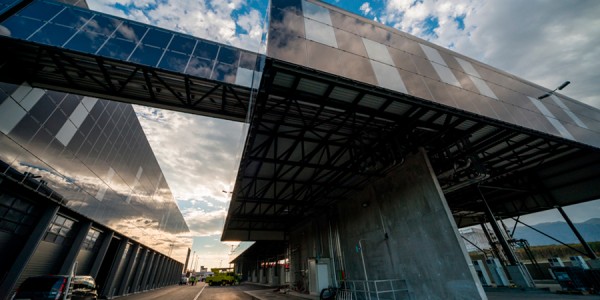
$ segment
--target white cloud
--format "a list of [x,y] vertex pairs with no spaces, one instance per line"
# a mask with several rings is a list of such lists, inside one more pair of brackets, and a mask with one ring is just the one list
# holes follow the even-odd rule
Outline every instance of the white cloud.
[[364,2],[360,7],[359,9],[366,15],[367,15],[372,12],[372,9],[369,2]]

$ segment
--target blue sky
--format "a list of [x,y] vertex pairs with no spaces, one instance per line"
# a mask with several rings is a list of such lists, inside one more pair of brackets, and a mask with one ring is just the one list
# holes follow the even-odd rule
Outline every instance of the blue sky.
[[[569,96],[596,107],[600,107],[600,19],[600,3],[596,1],[500,0],[392,0],[358,1],[328,0],[326,2],[440,45],[546,87],[553,88],[566,80],[573,82],[562,92]],[[141,122],[182,212],[194,236],[193,250],[199,255],[199,265],[211,267],[224,266],[249,245],[243,244],[230,256],[231,246],[219,241],[247,129],[243,124],[144,107],[135,107]],[[260,40],[263,32],[267,0],[195,0],[87,0],[92,9],[254,51],[260,51]],[[565,209],[577,223],[600,215],[600,203],[594,202]],[[560,219],[558,212],[551,211],[521,219],[532,224]]]

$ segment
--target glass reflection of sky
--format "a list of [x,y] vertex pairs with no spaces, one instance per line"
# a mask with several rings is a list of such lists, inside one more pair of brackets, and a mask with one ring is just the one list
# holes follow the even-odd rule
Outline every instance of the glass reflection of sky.
[[[263,72],[255,68],[263,67],[259,62],[262,58],[250,52],[181,34],[99,13],[50,1],[39,0],[33,2],[1,24],[0,34],[48,45],[55,46],[102,56],[123,61],[128,61],[179,73],[251,87],[245,79],[235,80],[239,68],[248,68],[254,72]],[[240,57],[243,53],[255,57],[254,63],[240,65]],[[211,63],[210,72],[205,71]]]
[[18,124],[9,132],[0,134],[0,159],[21,173],[28,172],[41,176],[50,188],[63,196],[68,207],[129,237],[164,254],[170,254],[177,260],[183,263],[191,242],[187,226],[176,204],[131,106],[114,102],[102,101],[88,101],[84,121],[74,123],[80,124],[69,143],[65,146],[54,137],[64,124],[70,121],[68,116],[76,111],[83,98],[79,96],[28,88],[30,96],[42,91],[41,97],[24,115],[18,112],[23,111],[28,95],[18,105],[9,94],[15,95],[18,86],[1,83],[0,88],[0,104],[4,110],[11,108],[22,117]]
[[271,5],[267,53],[269,57],[308,67],[388,89],[410,94],[421,98],[539,131],[567,138],[574,137],[576,141],[600,146],[600,112],[566,97],[557,97],[559,102],[545,101],[542,110],[532,105],[528,97],[536,97],[545,93],[543,89],[492,68],[391,28],[383,28],[378,24],[373,24],[341,10],[329,9],[316,2],[301,0],[290,1],[272,1]]

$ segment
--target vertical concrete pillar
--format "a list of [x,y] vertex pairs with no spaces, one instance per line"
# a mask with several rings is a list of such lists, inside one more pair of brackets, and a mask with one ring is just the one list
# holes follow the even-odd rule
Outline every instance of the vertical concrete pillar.
[[136,242],[133,246],[129,260],[127,264],[120,288],[118,292],[119,295],[124,295],[129,292],[127,283],[128,283],[131,276],[134,268],[134,264],[138,255],[138,251],[140,247],[141,246],[137,243]]
[[147,248],[143,248],[141,251],[139,261],[134,274],[134,278],[132,284],[132,292],[135,293],[139,291],[140,289],[140,283],[144,273],[144,269],[145,269],[147,263],[148,253],[149,250]]
[[151,289],[154,289],[157,285],[158,274],[161,268],[163,261],[164,257],[160,253],[156,253],[157,257],[156,259],[156,263],[153,269],[153,271],[150,278],[149,285]]
[[27,264],[34,253],[47,230],[59,209],[59,205],[51,205],[43,212],[16,259],[12,262],[5,261],[2,263],[13,263],[0,285],[0,299],[10,298],[9,297]]
[[110,299],[113,295],[113,290],[116,284],[116,280],[117,274],[119,267],[119,265],[125,254],[129,240],[128,238],[123,238],[120,242],[117,252],[109,273],[108,277],[106,281],[106,286],[104,287],[103,294],[108,296]]
[[103,235],[102,243],[98,251],[97,252],[94,262],[91,269],[90,274],[92,277],[96,278],[101,267],[109,247],[114,235],[114,232],[110,231],[108,232],[104,232]]
[[411,294],[421,299],[487,299],[486,295],[468,256],[466,249],[442,191],[424,150],[420,148],[418,152],[406,158],[404,164],[345,200],[337,203],[338,212],[336,217],[340,232],[340,241],[347,270],[344,270],[349,280],[376,280],[405,279]]
[[144,269],[140,285],[140,291],[144,291],[149,289],[149,287],[148,283],[151,276],[152,270],[154,267],[156,256],[156,252],[152,251],[148,249],[147,259],[148,261]]
[[59,274],[69,274],[72,268],[75,263],[78,254],[93,223],[89,221],[81,222],[80,227],[74,240],[66,256],[60,269]]

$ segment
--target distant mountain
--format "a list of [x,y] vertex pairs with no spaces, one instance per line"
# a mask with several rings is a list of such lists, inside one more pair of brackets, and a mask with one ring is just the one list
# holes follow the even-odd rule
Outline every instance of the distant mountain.
[[[566,222],[551,222],[547,223],[542,223],[534,225],[532,227],[557,239],[564,243],[570,244],[573,243],[579,243],[579,241],[569,227]],[[531,246],[536,246],[558,244],[559,243],[541,234],[530,228],[523,226],[517,226],[515,231],[514,238],[519,239],[526,239]],[[588,242],[600,241],[600,218],[593,218],[581,223],[574,224],[584,239]]]

